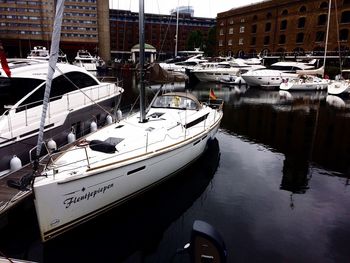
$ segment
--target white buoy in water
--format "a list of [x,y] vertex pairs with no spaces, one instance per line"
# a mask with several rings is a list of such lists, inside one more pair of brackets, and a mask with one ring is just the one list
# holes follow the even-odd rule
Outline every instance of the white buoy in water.
[[22,167],[22,163],[20,159],[21,158],[18,158],[15,154],[10,161],[10,169],[13,171],[20,169]]
[[72,130],[67,136],[68,143],[72,143],[73,142],[76,140],[76,136]]
[[95,121],[92,121],[90,125],[90,132],[93,132],[97,131],[97,125]]
[[57,147],[56,142],[52,139],[51,139],[47,142],[47,146],[49,150],[53,151],[57,149]]
[[117,120],[119,120],[119,122],[122,118],[122,112],[119,108],[117,111]]
[[112,123],[113,121],[113,119],[111,115],[107,115],[106,118],[106,123],[107,125]]

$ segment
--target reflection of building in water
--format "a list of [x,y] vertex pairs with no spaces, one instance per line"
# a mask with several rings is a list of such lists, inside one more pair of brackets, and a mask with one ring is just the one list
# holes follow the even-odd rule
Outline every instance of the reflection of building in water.
[[305,159],[299,157],[291,156],[286,156],[286,157],[283,163],[283,175],[280,187],[280,189],[292,192],[293,193],[301,194],[305,193],[308,188],[309,190],[308,182],[310,178],[308,178],[308,174],[309,166]]
[[270,104],[255,104],[243,103],[236,105],[225,104],[224,109],[225,113],[223,118],[222,127],[237,134],[247,137],[251,140],[267,145],[289,156],[303,156],[306,163],[310,162],[314,162],[328,169],[345,173],[350,169],[350,165],[349,161],[350,157],[350,115],[346,112],[327,106],[326,102],[322,100],[316,106],[309,107],[309,111],[301,110],[293,110],[293,107],[276,107]]
[[311,177],[309,174],[309,165],[307,161],[307,156],[303,157],[304,156],[296,156],[286,155],[283,163],[282,178],[280,189],[288,191],[291,193],[290,198],[291,198],[290,202],[290,206],[293,210],[294,206],[294,202],[293,195],[296,194],[304,194],[309,188],[308,183]]

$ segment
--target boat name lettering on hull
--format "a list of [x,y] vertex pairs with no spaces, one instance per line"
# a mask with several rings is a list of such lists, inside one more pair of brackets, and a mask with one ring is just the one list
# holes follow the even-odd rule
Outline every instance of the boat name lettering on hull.
[[[94,198],[99,194],[104,194],[106,190],[107,190],[113,187],[114,185],[112,182],[111,184],[101,187],[93,191],[88,192],[82,195],[77,196],[73,196],[66,199],[63,203],[64,204],[66,209],[70,207],[73,203],[74,204],[78,203],[84,200],[89,200],[90,198]],[[84,190],[85,189],[81,190],[84,191]]]

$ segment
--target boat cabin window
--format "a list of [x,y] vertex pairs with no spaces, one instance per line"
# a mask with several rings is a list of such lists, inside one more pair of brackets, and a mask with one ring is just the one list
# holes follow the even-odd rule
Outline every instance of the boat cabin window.
[[61,96],[67,93],[74,91],[78,89],[75,87],[82,88],[98,85],[98,84],[95,79],[94,79],[90,76],[82,72],[69,72],[69,73],[59,76],[53,80],[52,85],[51,96],[49,97]]
[[6,105],[10,106],[15,104],[42,83],[45,81],[39,79],[21,78],[11,78],[0,78],[0,114],[2,114],[8,109],[4,107]]
[[189,98],[175,95],[163,96],[157,97],[153,104],[152,105],[153,108],[176,108],[183,109],[196,110],[198,109],[197,104],[196,102]]
[[[95,80],[88,75],[84,73],[80,72],[70,72],[66,74],[58,76],[52,81],[52,85],[50,93],[50,101],[53,101],[62,98],[62,96],[73,91],[77,91],[77,87],[82,88],[93,86],[99,84]],[[38,106],[38,105],[42,104],[45,89],[45,85],[43,85],[20,104],[16,111],[17,112],[34,107]]]

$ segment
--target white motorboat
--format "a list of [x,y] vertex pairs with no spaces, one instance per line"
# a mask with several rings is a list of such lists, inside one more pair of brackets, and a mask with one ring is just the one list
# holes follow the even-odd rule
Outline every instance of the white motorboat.
[[297,69],[298,70],[314,69],[314,65],[311,63],[296,62],[292,61],[288,62],[284,61],[282,62],[278,62],[271,65],[271,67],[264,69],[254,69],[242,74],[242,78],[246,81],[247,85],[251,86],[274,87],[279,87],[283,80],[290,80],[298,77]]
[[27,57],[29,59],[33,59],[44,60],[48,61],[50,56],[49,50],[42,46],[35,46],[30,52]]
[[279,87],[282,90],[301,90],[306,91],[323,90],[327,89],[328,86],[331,80],[322,78],[312,75],[303,75],[289,80],[287,79],[282,82]]
[[[140,113],[103,127],[70,145],[58,152],[51,152],[46,156],[35,161],[37,168],[33,174],[32,186],[34,194],[34,202],[41,236],[43,241],[49,240],[73,227],[102,213],[159,184],[196,160],[205,151],[208,141],[214,139],[223,116],[222,101],[218,100],[200,103],[193,95],[186,93],[168,93],[155,97],[149,107],[145,108],[144,63],[144,15],[143,0],[140,0],[140,9],[139,13],[140,25]],[[56,22],[58,15],[62,20],[64,4],[62,0],[57,0],[55,26],[57,30]],[[41,152],[42,142],[38,140],[36,152]],[[39,130],[41,131],[46,124],[41,122]],[[59,40],[60,29],[56,34]],[[55,70],[54,64],[49,68]],[[45,111],[41,115],[45,117]]]
[[97,63],[96,57],[92,56],[87,50],[78,50],[77,54],[74,60],[73,64],[77,66],[82,67],[89,71],[96,71],[97,69],[96,63]]
[[188,70],[191,70],[196,67],[203,63],[208,62],[208,60],[203,58],[203,56],[202,54],[198,54],[198,55],[193,56],[183,61],[175,62],[169,62],[171,63],[163,62],[158,64],[164,69],[170,71],[175,71],[185,73],[187,69]]
[[202,82],[220,82],[221,79],[226,79],[235,80],[242,74],[240,73],[246,72],[252,69],[258,69],[265,68],[265,66],[252,64],[247,64],[241,59],[232,59],[228,61],[223,61],[218,63],[212,62],[204,63],[200,66],[193,69],[190,71]]
[[[0,74],[1,99],[0,108],[1,115],[0,120],[0,175],[16,168],[11,168],[11,161],[14,155],[19,159],[23,165],[29,161],[29,150],[36,144],[41,113],[43,106],[43,97],[45,86],[45,82],[49,65],[47,61],[23,59],[8,59],[8,63],[11,73],[11,78],[8,78],[0,66]],[[104,123],[109,111],[117,104],[124,90],[113,83],[101,82],[82,68],[67,63],[58,65],[54,76],[49,106],[49,114],[46,119],[45,134],[45,139],[52,138],[59,147],[67,142],[69,133],[73,128],[77,137],[86,134],[90,129],[90,122],[95,121],[99,125]]]

